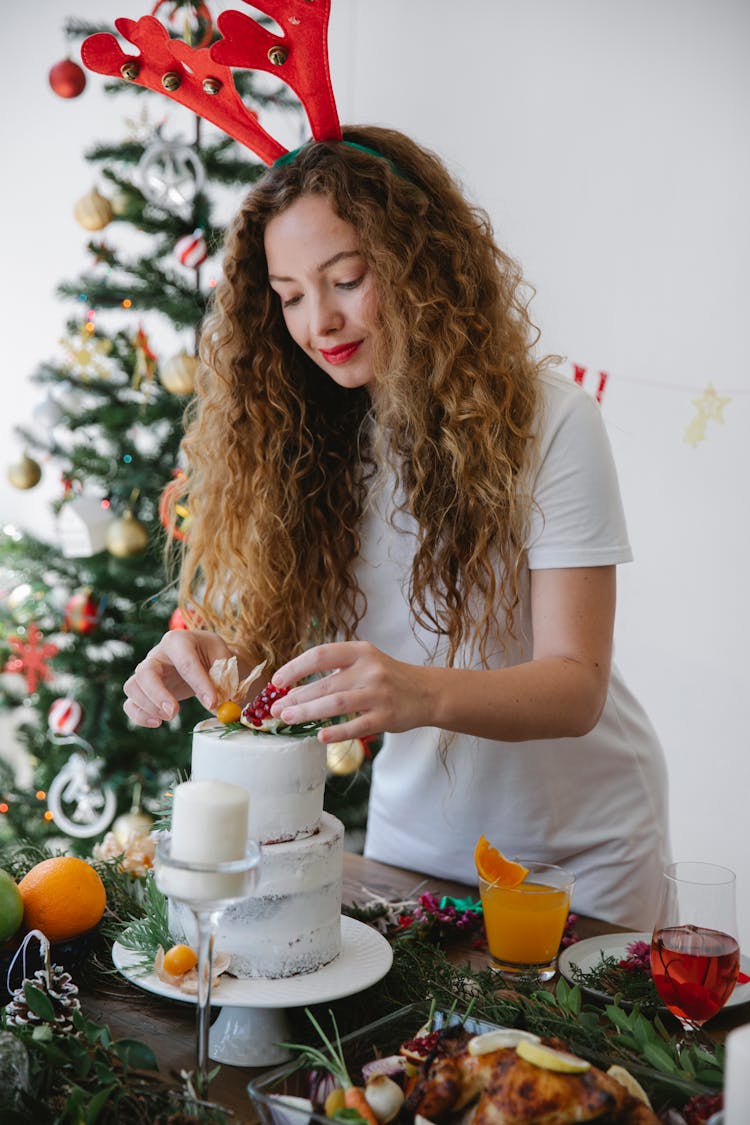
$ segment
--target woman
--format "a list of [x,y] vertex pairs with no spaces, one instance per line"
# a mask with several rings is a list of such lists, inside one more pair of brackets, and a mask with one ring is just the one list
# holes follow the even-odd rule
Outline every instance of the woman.
[[467,202],[438,159],[399,133],[375,128],[347,128],[342,142],[312,142],[279,162],[254,186],[228,233],[224,274],[204,329],[195,409],[183,444],[192,521],[182,560],[181,605],[202,630],[168,633],[125,684],[127,713],[135,723],[152,727],[175,714],[180,700],[196,693],[210,709],[218,704],[207,671],[214,659],[236,652],[245,666],[266,658],[276,684],[291,689],[272,711],[290,722],[349,717],[319,734],[323,742],[388,732],[374,766],[365,854],[384,861],[473,883],[473,848],[480,832],[508,854],[570,866],[577,876],[575,908],[627,926],[651,927],[660,872],[668,859],[665,766],[653,728],[611,664],[616,564],[631,558],[610,450],[596,404],[578,387],[552,374],[537,357],[517,267],[494,243],[488,219]]

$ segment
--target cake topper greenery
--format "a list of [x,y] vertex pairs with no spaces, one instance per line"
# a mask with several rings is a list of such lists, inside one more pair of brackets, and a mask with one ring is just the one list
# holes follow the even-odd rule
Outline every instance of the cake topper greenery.
[[236,656],[215,661],[208,672],[219,701],[216,712],[217,728],[221,727],[224,735],[243,730],[249,730],[254,733],[301,737],[309,737],[322,727],[331,725],[331,720],[289,724],[271,715],[271,708],[274,702],[288,693],[289,689],[275,686],[270,680],[249,702],[244,703],[251,688],[259,678],[266,666],[265,661],[257,665],[247,676],[240,680]]

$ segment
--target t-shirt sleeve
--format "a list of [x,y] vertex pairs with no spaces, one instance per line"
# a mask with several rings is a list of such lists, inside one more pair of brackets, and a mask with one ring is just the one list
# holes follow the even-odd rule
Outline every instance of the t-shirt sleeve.
[[533,486],[533,503],[528,544],[528,564],[530,569],[542,569],[615,564],[630,561],[632,556],[613,456],[599,406],[585,391],[573,384],[553,385],[544,402],[544,416],[538,449],[537,473]]

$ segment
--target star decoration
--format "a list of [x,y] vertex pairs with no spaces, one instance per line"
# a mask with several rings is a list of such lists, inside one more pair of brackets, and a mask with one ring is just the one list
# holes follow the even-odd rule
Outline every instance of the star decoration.
[[8,643],[15,654],[8,659],[3,669],[4,672],[19,673],[25,677],[28,691],[33,694],[41,680],[47,682],[52,679],[52,673],[46,661],[55,656],[59,650],[57,646],[51,643],[40,643],[43,639],[43,634],[33,622],[28,628],[27,639],[17,635],[8,636]]
[[720,396],[713,386],[709,382],[700,398],[691,400],[697,411],[696,415],[685,429],[684,438],[685,442],[695,448],[698,443],[706,439],[706,428],[709,421],[724,423],[724,407],[733,400],[729,397]]
[[107,358],[112,350],[112,341],[103,337],[97,337],[90,331],[87,322],[80,326],[78,330],[62,337],[60,343],[67,350],[65,368],[74,371],[87,381],[93,376],[103,379],[108,378],[111,372]]
[[125,124],[127,128],[127,140],[145,145],[151,142],[158,133],[166,118],[156,124],[150,120],[148,106],[143,106],[137,117],[125,118]]

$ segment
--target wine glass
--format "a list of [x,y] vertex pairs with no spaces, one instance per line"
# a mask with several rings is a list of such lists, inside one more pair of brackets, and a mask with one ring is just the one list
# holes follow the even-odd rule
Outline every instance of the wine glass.
[[208,1050],[214,943],[219,920],[226,907],[248,897],[257,882],[261,848],[253,841],[248,839],[245,855],[239,859],[213,863],[180,860],[172,855],[171,834],[163,831],[157,838],[154,861],[154,875],[157,887],[166,896],[187,905],[194,916],[197,934],[198,960],[196,1083],[200,1093],[205,1094],[208,1084]]
[[735,874],[728,868],[708,863],[683,861],[671,864],[663,873],[660,900],[652,938],[650,958],[653,981],[660,998],[682,1025],[684,1036],[680,1046],[688,1045],[696,1030],[721,1010],[733,991],[739,971],[739,948],[737,938],[735,894]]

